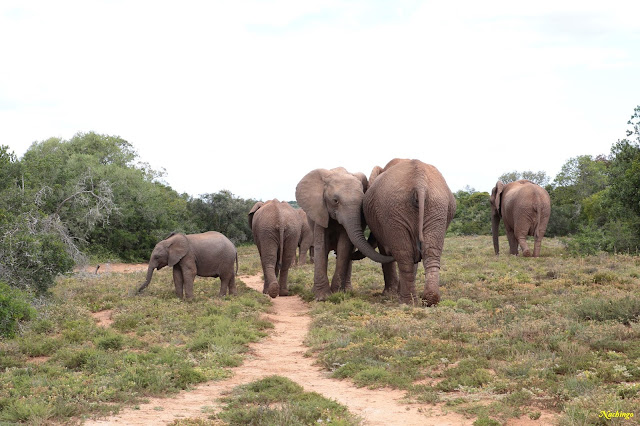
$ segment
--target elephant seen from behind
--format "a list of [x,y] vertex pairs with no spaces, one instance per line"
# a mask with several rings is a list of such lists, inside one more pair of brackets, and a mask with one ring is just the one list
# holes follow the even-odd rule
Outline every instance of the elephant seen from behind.
[[288,295],[288,288],[287,281],[289,269],[294,263],[301,232],[300,217],[289,203],[275,199],[265,202],[257,202],[252,208],[248,214],[249,225],[252,230],[254,241],[258,249],[264,276],[264,285],[263,292],[273,298]]
[[227,293],[237,295],[235,280],[238,268],[237,252],[233,243],[224,235],[215,231],[210,231],[205,233],[191,234],[173,233],[165,239],[157,243],[150,257],[146,279],[138,289],[139,293],[150,284],[154,270],[169,266],[173,268],[173,279],[176,295],[180,298],[193,299],[193,284],[196,276],[207,277],[220,277],[221,283],[219,295],[224,297]]
[[[363,205],[364,217],[377,243],[381,253],[392,256],[396,261],[399,272],[398,278],[395,263],[382,265],[385,283],[385,293],[397,292],[401,303],[422,303],[429,306],[437,304],[440,300],[439,277],[442,253],[446,231],[456,212],[456,201],[444,178],[435,167],[418,160],[396,159],[390,161],[384,168],[374,167],[369,179],[369,188],[364,196]],[[418,298],[415,284],[417,265],[422,259],[425,272],[425,286],[421,296],[422,302]]]
[[[351,257],[355,246],[366,256],[377,262],[383,263],[393,261],[393,257],[380,255],[365,239],[363,231],[365,225],[362,221],[362,201],[367,189],[367,179],[363,173],[350,173],[345,169],[340,167],[332,169],[316,169],[303,176],[296,188],[296,198],[298,203],[306,213],[313,227],[314,241],[314,283],[313,290],[316,300],[325,300],[332,292],[349,289],[351,285]],[[336,254],[336,266],[330,286],[327,272],[329,252],[333,250]]]
[[[505,184],[500,180],[492,190],[490,201],[492,213],[492,234],[495,254],[499,255],[499,240],[498,242],[500,220],[503,220],[510,248],[510,254],[518,256],[518,245],[522,250],[523,256],[539,257],[543,238],[549,221],[551,209],[550,196],[545,189],[529,180],[524,179]],[[527,236],[534,236],[534,249],[532,254],[526,240]]]

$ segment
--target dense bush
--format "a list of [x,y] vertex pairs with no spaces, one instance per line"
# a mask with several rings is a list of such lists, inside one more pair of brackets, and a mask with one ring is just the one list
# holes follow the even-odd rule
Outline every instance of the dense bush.
[[459,190],[454,195],[456,199],[456,214],[449,227],[448,232],[454,235],[491,235],[491,222],[490,217],[491,213],[490,204],[490,195],[486,192],[478,192],[474,189],[468,187],[463,190]]
[[22,321],[29,320],[35,317],[36,312],[34,308],[28,303],[26,294],[19,290],[11,287],[7,283],[0,281],[0,337],[9,338],[14,337],[18,329],[18,324]]
[[252,233],[248,223],[248,213],[257,200],[250,199],[246,200],[237,197],[227,190],[223,190],[217,193],[203,194],[197,199],[190,200],[188,207],[189,211],[196,226],[196,232],[204,232],[210,230],[215,230],[222,233],[230,239],[235,245],[253,241]]

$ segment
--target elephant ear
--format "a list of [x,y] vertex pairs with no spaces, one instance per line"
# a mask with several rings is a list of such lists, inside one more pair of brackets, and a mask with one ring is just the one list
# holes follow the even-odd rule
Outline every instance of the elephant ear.
[[262,207],[265,203],[261,201],[257,202],[256,202],[248,214],[248,217],[249,227],[252,228],[252,223],[253,217],[256,211]]
[[301,208],[305,211],[309,219],[325,228],[328,228],[329,216],[324,200],[324,193],[326,182],[325,180],[331,171],[324,169],[315,169],[303,177],[296,187],[296,199]]
[[496,211],[500,214],[501,196],[502,193],[504,188],[504,183],[501,181],[497,181],[496,185],[493,189],[492,192],[491,201],[493,206]]
[[363,187],[363,191],[365,194],[368,188],[368,180],[365,174],[361,172],[351,173],[361,181]]
[[376,178],[383,172],[383,169],[379,166],[375,166],[372,170],[372,171],[369,178],[368,185],[369,186],[371,186]]
[[188,252],[190,247],[189,242],[187,238],[184,234],[174,234],[170,239],[170,244],[168,248],[169,253],[168,256],[168,266],[174,267]]

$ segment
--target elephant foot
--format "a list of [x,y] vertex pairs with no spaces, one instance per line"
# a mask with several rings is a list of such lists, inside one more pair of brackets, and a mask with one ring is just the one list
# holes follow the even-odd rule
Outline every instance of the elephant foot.
[[316,292],[315,295],[315,300],[318,301],[326,301],[332,293],[330,291],[328,292]]
[[396,289],[390,288],[385,287],[382,293],[383,296],[388,296],[397,294],[397,287]]
[[422,304],[425,306],[434,306],[438,304],[440,300],[440,296],[438,293],[434,294],[435,293],[424,293],[422,296]]
[[280,289],[279,294],[279,296],[289,296],[289,294],[288,289],[284,288],[286,289]]
[[413,294],[403,296],[399,296],[399,304],[415,305],[418,300],[417,296]]
[[523,250],[522,255],[525,257],[531,257],[531,253],[529,249],[525,249],[527,250]]
[[278,283],[273,283],[269,285],[268,290],[268,294],[271,298],[275,298],[278,296],[280,289]]

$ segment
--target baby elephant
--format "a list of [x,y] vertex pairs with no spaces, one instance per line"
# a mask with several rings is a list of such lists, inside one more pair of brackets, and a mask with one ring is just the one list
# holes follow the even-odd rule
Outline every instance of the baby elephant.
[[207,277],[221,277],[220,296],[237,293],[235,278],[238,269],[237,252],[233,243],[221,233],[213,231],[203,233],[186,235],[181,233],[173,233],[166,239],[159,242],[155,247],[150,258],[146,280],[139,288],[138,293],[148,286],[151,280],[154,269],[161,269],[167,265],[173,267],[173,278],[176,295],[182,299],[184,290],[184,297],[190,300],[193,296],[193,283],[196,276]]

